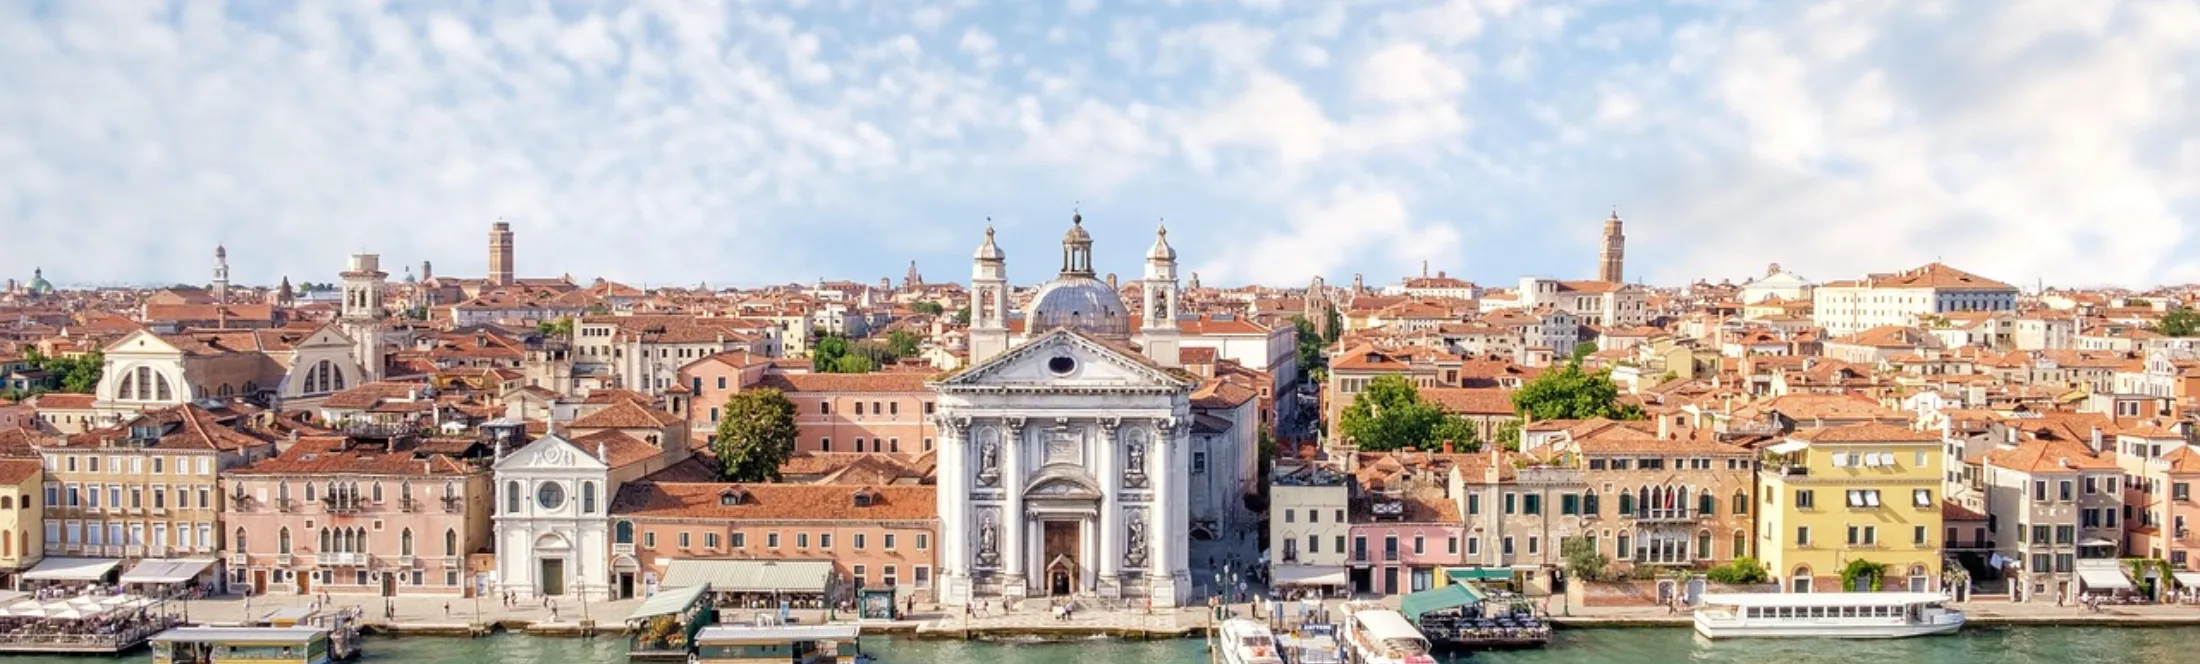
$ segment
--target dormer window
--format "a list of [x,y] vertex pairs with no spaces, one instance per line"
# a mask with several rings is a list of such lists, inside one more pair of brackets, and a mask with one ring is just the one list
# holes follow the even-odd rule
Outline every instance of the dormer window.
[[876,497],[875,493],[867,490],[860,490],[853,495],[853,504],[857,507],[868,507],[873,505],[876,501]]
[[727,489],[719,494],[719,501],[721,506],[734,506],[742,504],[746,493],[738,489]]

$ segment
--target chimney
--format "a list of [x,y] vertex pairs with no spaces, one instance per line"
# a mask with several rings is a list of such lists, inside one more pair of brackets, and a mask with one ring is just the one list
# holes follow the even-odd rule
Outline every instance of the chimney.
[[1672,419],[1661,414],[1657,419],[1657,437],[1660,441],[1673,439],[1672,424]]
[[1442,448],[1444,454],[1448,455],[1455,454],[1455,441],[1447,439],[1443,441]]
[[2089,446],[2096,454],[2104,451],[2104,437],[2102,429],[2098,426],[2093,426],[2090,431]]
[[599,441],[596,452],[596,455],[599,461],[608,464],[607,444],[603,442]]

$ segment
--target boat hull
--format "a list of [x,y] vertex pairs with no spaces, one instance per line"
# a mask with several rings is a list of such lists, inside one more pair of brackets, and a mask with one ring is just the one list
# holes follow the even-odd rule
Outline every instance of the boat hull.
[[1789,638],[1854,639],[1884,639],[1907,638],[1952,633],[1960,630],[1965,622],[1957,620],[1931,624],[1870,625],[1806,624],[1714,625],[1701,621],[1696,622],[1696,630],[1699,635],[1712,639]]

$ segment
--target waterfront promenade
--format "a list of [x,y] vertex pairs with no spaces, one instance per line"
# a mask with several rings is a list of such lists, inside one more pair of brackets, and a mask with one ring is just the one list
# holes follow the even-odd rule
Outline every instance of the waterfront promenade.
[[[1044,599],[1025,600],[1016,610],[963,613],[920,604],[915,612],[898,621],[861,621],[867,630],[902,632],[930,638],[1039,639],[1108,635],[1123,638],[1172,638],[1200,635],[1209,623],[1206,607],[1145,610],[1141,608],[1106,610],[1089,601],[1068,620],[1057,620]],[[548,608],[528,601],[507,609],[492,597],[482,599],[477,618],[475,600],[409,597],[389,598],[341,594],[330,597],[335,605],[361,607],[369,630],[428,635],[463,635],[475,632],[476,625],[549,636],[576,635],[583,619],[592,619],[599,634],[618,634],[625,618],[643,602],[639,599],[589,603],[585,609],[572,602],[560,603],[554,621]],[[1955,605],[1969,613],[1972,625],[2036,625],[2200,626],[2200,605],[2144,605],[2104,606],[2098,613],[2081,607],[1982,600]],[[1553,622],[1564,628],[1613,627],[1688,627],[1689,613],[1670,613],[1662,607],[1566,607],[1554,602],[1550,608]],[[247,620],[247,602],[238,596],[190,601],[188,610],[193,623],[234,624]],[[311,605],[314,598],[291,595],[251,597],[248,615],[263,616],[278,609]],[[814,624],[828,620],[826,610],[795,610],[791,613],[799,623]],[[1249,616],[1251,608],[1243,603],[1229,605],[1231,615]],[[844,613],[832,616],[838,622],[856,623]],[[746,619],[748,612],[741,610],[728,618]],[[1397,597],[1382,601],[1395,607]]]

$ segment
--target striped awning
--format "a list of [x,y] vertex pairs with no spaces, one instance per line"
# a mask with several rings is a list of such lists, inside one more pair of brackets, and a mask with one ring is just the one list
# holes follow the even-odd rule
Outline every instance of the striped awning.
[[662,587],[674,588],[707,585],[715,592],[821,594],[829,589],[833,572],[833,563],[829,561],[751,560],[674,560],[669,563]]

